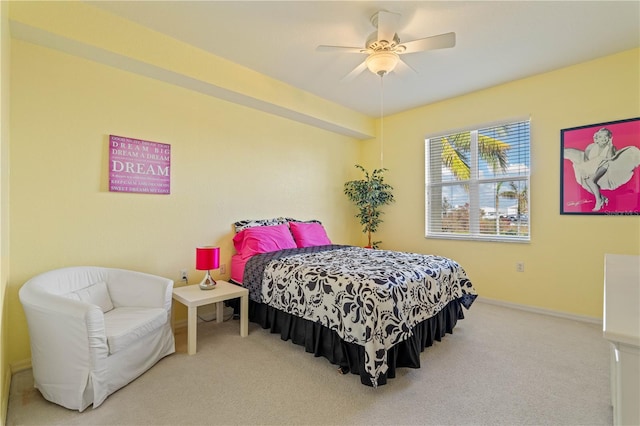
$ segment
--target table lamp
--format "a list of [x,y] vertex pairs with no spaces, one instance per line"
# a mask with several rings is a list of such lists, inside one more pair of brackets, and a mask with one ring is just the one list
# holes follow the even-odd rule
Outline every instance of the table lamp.
[[206,275],[200,283],[199,286],[202,290],[207,290],[214,289],[216,285],[216,281],[211,277],[210,272],[211,269],[218,269],[219,265],[220,251],[219,247],[212,247],[208,246],[206,247],[200,247],[196,248],[196,270],[207,270]]

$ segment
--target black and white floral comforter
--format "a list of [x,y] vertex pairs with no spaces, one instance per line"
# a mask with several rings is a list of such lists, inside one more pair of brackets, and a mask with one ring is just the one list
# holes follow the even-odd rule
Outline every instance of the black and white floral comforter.
[[320,324],[334,331],[345,341],[362,345],[365,349],[365,368],[376,388],[379,375],[387,371],[386,353],[388,349],[411,336],[413,327],[436,314],[452,301],[457,299],[468,309],[476,297],[476,292],[462,267],[453,260],[439,256],[332,245],[297,249],[290,249],[256,255],[247,262],[244,274],[244,285],[249,291],[249,297],[256,302],[263,303],[285,312]]

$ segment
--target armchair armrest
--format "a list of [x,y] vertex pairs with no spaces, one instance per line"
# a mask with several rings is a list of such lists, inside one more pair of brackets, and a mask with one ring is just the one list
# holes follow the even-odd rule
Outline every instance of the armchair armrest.
[[[106,359],[108,352],[103,313],[98,306],[52,294],[34,291],[23,287],[20,292],[20,297],[28,323],[31,342],[31,357],[34,376],[41,392],[53,400],[67,407],[76,405],[78,389],[87,390],[92,393],[94,388],[101,388],[106,379]],[[83,400],[93,400],[94,395],[82,395]],[[69,394],[61,399],[60,394]]]
[[166,278],[139,272],[117,269],[109,269],[107,277],[107,285],[112,302],[115,307],[138,307],[163,308],[170,312],[173,286],[173,281]]

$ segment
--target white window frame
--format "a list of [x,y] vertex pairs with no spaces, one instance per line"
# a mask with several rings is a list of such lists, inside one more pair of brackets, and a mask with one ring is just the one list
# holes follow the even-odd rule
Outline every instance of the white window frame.
[[[531,215],[530,192],[531,162],[530,158],[531,146],[531,122],[530,117],[523,117],[481,125],[463,129],[451,131],[425,137],[425,238],[460,240],[493,241],[506,242],[527,243],[531,241]],[[518,176],[483,178],[479,178],[478,136],[479,130],[506,125],[529,121],[529,143],[528,150],[529,166],[525,175]],[[487,234],[480,232],[480,184],[505,181],[512,182],[525,182],[527,190],[528,234],[524,235]],[[430,140],[466,132],[469,132],[471,137],[470,152],[470,179],[462,180],[430,183]],[[433,210],[431,204],[432,192],[446,187],[468,185],[469,189],[469,233],[459,233],[435,231],[436,226],[432,224],[431,218]],[[441,204],[437,210],[441,213]]]

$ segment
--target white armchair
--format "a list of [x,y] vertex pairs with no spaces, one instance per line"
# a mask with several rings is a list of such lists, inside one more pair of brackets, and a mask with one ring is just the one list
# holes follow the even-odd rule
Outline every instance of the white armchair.
[[95,409],[112,393],[134,380],[165,356],[175,352],[174,338],[171,327],[172,280],[139,272],[98,267],[69,267],[40,274],[26,282],[18,293],[26,315],[30,337],[32,366],[35,385],[45,399],[71,409],[82,411],[92,404]]

